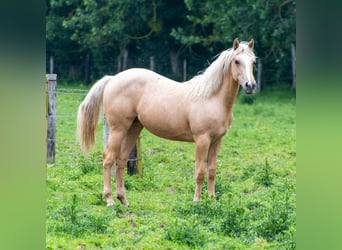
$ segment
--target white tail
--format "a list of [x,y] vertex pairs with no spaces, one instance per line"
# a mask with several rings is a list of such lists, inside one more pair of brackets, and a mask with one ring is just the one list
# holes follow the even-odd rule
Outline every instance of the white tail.
[[80,144],[81,150],[87,154],[95,143],[95,134],[98,124],[100,111],[102,104],[104,88],[112,77],[113,76],[105,76],[97,81],[92,87],[83,101],[80,105],[78,109],[77,120],[77,134]]

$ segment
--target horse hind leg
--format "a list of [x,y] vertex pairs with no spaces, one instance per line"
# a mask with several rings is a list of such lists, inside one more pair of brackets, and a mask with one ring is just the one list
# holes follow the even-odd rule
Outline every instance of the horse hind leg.
[[129,206],[129,204],[125,197],[124,180],[124,173],[125,167],[127,163],[129,155],[143,127],[139,121],[135,120],[123,140],[120,149],[120,153],[116,159],[116,197],[123,205],[128,206]]
[[114,163],[114,156],[112,152],[109,150],[107,148],[103,154],[103,177],[104,181],[103,196],[107,203],[107,206],[111,206],[115,204],[114,203],[112,196],[111,179],[111,169]]
[[115,162],[115,160],[120,151],[120,147],[122,139],[124,135],[125,134],[115,131],[111,131],[109,135],[108,142],[105,150],[103,154],[103,168],[104,174],[103,172],[104,184],[103,196],[107,202],[107,206],[111,206],[115,204],[114,203],[112,196],[111,177],[111,169]]

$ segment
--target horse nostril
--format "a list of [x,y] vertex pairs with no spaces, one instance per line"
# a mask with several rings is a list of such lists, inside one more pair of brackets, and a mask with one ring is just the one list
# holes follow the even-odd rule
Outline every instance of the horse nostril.
[[256,87],[256,83],[252,83],[246,82],[245,85],[246,89],[249,89],[254,90]]

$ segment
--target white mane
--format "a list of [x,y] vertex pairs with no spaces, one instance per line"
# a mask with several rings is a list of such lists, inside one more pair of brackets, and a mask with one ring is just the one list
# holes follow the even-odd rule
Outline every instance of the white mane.
[[248,48],[248,43],[241,42],[239,46],[236,50],[230,49],[221,52],[217,59],[201,74],[196,76],[189,81],[192,86],[191,93],[193,96],[206,98],[211,96],[217,92],[220,88],[222,84],[223,78],[224,73],[228,71],[228,68],[231,62],[235,55],[239,53],[243,50],[253,55],[254,56],[252,51]]

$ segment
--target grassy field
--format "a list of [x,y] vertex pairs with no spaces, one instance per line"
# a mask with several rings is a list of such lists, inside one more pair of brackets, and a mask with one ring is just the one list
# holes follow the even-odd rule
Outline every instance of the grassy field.
[[[47,167],[47,182],[46,241],[47,249],[295,249],[296,221],[296,99],[294,93],[282,90],[268,90],[257,96],[247,96],[240,94],[234,108],[234,120],[231,128],[224,138],[219,156],[216,183],[216,198],[208,197],[204,186],[201,203],[192,202],[195,184],[194,175],[194,144],[170,141],[155,137],[145,130],[141,133],[141,148],[143,160],[143,177],[125,175],[125,185],[130,208],[123,207],[117,200],[114,207],[107,207],[102,198],[103,181],[101,164],[102,154],[101,123],[99,129],[98,141],[93,153],[86,157],[80,154],[75,138],[75,121],[77,108],[83,96],[66,92],[58,95],[57,111],[62,117],[57,120],[57,142],[56,165]],[[112,177],[113,189],[116,178]]]

